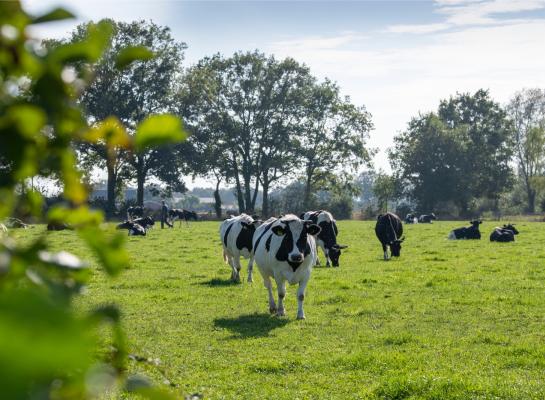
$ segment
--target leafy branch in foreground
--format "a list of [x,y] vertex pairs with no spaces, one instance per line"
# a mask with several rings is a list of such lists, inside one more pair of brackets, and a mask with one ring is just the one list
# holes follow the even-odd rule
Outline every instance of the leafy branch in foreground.
[[[119,148],[129,152],[140,151],[152,146],[183,140],[186,135],[179,120],[169,115],[148,116],[137,129],[134,136],[128,135],[120,122],[110,117],[89,127],[76,101],[77,95],[92,79],[92,71],[74,72],[73,64],[79,62],[91,65],[101,57],[112,33],[112,25],[107,22],[89,25],[81,41],[60,45],[49,51],[27,36],[26,30],[29,25],[73,17],[64,9],[56,9],[42,16],[32,17],[22,10],[19,2],[0,2],[0,220],[8,218],[18,206],[28,210],[37,218],[43,218],[41,195],[31,190],[20,196],[16,189],[26,178],[58,176],[67,205],[52,209],[46,217],[48,221],[61,221],[74,227],[96,256],[106,273],[111,276],[118,274],[129,263],[122,235],[106,235],[99,227],[103,219],[102,213],[89,210],[86,205],[87,193],[76,165],[73,147],[76,142],[101,143],[112,153]],[[0,340],[6,345],[0,346],[0,360],[3,366],[0,381],[3,397],[11,399],[37,398],[78,399],[94,397],[108,390],[131,389],[149,398],[170,398],[169,394],[147,384],[132,385],[133,378],[127,376],[125,362],[127,353],[124,334],[120,324],[120,311],[113,305],[101,307],[86,315],[76,312],[72,305],[73,298],[79,294],[89,278],[87,264],[68,252],[50,252],[45,234],[32,243],[23,246],[7,235],[0,239]],[[98,327],[105,323],[110,325],[112,350],[103,360],[97,359]],[[120,52],[117,62],[118,68],[125,68],[133,61],[149,59],[153,54],[142,48],[133,48]]]

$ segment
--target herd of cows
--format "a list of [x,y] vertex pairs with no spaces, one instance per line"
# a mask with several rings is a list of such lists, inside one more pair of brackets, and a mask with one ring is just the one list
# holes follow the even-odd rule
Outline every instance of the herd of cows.
[[[144,208],[140,206],[135,206],[127,208],[127,219],[116,226],[116,229],[128,229],[128,236],[146,236],[148,230],[154,226],[155,222],[153,216],[144,216]],[[198,221],[198,216],[195,212],[183,209],[169,209],[167,217],[169,221],[169,225],[179,219],[181,227],[182,220],[188,224],[190,220]]]
[[[253,264],[256,263],[261,274],[268,292],[269,311],[280,316],[285,315],[284,299],[286,294],[286,282],[292,285],[298,283],[297,298],[298,304],[297,319],[305,319],[303,305],[306,287],[309,280],[312,267],[319,264],[317,246],[322,249],[328,266],[338,267],[341,250],[348,247],[337,243],[338,228],[335,220],[330,212],[321,210],[305,212],[298,217],[292,214],[288,214],[262,221],[253,216],[243,214],[226,219],[220,226],[220,238],[222,243],[224,260],[231,266],[231,279],[236,282],[240,282],[241,263],[240,258],[248,259],[248,282],[253,282]],[[385,260],[389,260],[388,247],[392,256],[399,257],[403,240],[403,223],[397,215],[389,212],[376,217],[375,233],[382,246]],[[472,220],[470,226],[451,230],[447,239],[480,239],[481,235],[479,230],[480,220]],[[494,229],[490,236],[490,241],[507,242],[514,241],[514,235],[519,233],[511,223]],[[438,218],[433,214],[423,215],[418,218],[410,213],[404,221],[410,223],[429,223]],[[279,303],[275,302],[272,289],[272,279],[276,282]]]

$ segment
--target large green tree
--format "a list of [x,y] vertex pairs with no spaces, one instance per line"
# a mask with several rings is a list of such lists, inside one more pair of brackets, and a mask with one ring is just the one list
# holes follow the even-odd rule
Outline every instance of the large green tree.
[[517,163],[518,173],[522,180],[527,193],[527,211],[532,213],[535,212],[535,206],[537,190],[536,179],[544,173],[545,163],[545,150],[543,134],[545,127],[545,90],[537,88],[521,90],[515,94],[507,105],[507,112],[513,123],[513,128],[512,133],[515,146],[515,159]]
[[[171,111],[174,109],[173,98],[177,82],[181,75],[185,44],[175,41],[172,37],[169,28],[156,25],[152,22],[136,21],[131,23],[108,21],[114,29],[105,53],[94,63],[76,63],[75,67],[80,73],[87,72],[94,76],[93,83],[82,91],[79,100],[90,123],[103,120],[113,115],[133,134],[138,124],[148,115]],[[106,168],[108,179],[108,207],[111,212],[114,208],[116,182],[125,170],[130,167],[130,176],[137,181],[137,203],[142,204],[146,179],[151,175],[163,181],[178,190],[183,189],[180,183],[182,170],[176,146],[149,149],[139,152],[128,152],[121,150],[107,153],[103,143],[83,144],[80,150],[81,160]],[[87,37],[89,28],[96,25],[92,22],[78,25],[69,39],[58,42],[49,40],[49,48],[62,44],[77,43]],[[144,60],[124,66],[123,56],[128,57],[132,54],[140,54]],[[119,59],[117,54],[129,47]]]

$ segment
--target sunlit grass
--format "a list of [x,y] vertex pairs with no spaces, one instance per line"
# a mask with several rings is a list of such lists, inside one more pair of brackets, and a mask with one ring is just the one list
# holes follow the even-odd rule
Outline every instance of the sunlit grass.
[[[203,222],[180,228],[150,231],[147,237],[131,237],[128,241],[132,262],[130,268],[114,281],[95,270],[87,294],[78,301],[82,309],[114,301],[121,306],[131,353],[153,361],[129,361],[129,370],[150,375],[155,382],[171,384],[174,392],[183,394],[200,393],[206,398],[273,399],[339,398],[426,399],[545,399],[545,227],[542,223],[519,222],[516,243],[490,243],[487,237],[495,223],[482,223],[482,241],[447,241],[446,236],[452,228],[464,225],[459,222],[438,222],[431,225],[404,226],[406,237],[400,258],[385,262],[371,222],[341,221],[339,225],[341,243],[351,246],[342,255],[340,268],[316,267],[309,282],[305,304],[306,321],[296,321],[295,287],[288,287],[285,318],[268,315],[267,295],[259,274],[255,275],[254,283],[233,284],[229,283],[230,269],[223,263],[217,230],[220,223]],[[47,234],[55,248],[68,250],[86,258],[89,254],[73,231]],[[44,228],[38,227],[15,234],[32,238]]]

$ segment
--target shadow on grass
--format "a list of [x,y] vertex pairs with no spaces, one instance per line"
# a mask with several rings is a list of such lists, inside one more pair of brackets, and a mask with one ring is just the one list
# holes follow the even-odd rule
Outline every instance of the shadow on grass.
[[200,282],[199,285],[207,286],[211,287],[215,287],[234,286],[241,284],[236,282],[235,282],[230,279],[213,278],[207,281]]
[[250,314],[232,318],[219,318],[214,320],[215,326],[221,328],[230,330],[234,334],[232,338],[246,338],[267,337],[272,330],[286,325],[289,321],[287,318],[280,318],[266,314]]

